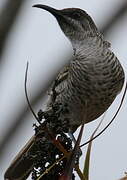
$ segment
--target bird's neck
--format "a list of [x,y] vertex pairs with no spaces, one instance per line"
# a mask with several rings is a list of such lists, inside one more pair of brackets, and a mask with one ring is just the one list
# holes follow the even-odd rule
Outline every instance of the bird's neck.
[[107,48],[111,47],[110,46],[110,43],[106,41],[105,42],[102,36],[95,36],[93,37],[85,37],[84,39],[80,40],[74,40],[72,41],[72,45],[74,52],[74,54],[80,54],[84,55],[83,54],[87,55],[93,51],[97,51],[102,49],[106,47]]

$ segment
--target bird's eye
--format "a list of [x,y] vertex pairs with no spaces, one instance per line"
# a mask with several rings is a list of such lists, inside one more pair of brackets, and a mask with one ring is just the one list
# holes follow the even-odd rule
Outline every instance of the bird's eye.
[[74,12],[73,15],[74,18],[80,18],[80,16],[81,16],[79,12]]

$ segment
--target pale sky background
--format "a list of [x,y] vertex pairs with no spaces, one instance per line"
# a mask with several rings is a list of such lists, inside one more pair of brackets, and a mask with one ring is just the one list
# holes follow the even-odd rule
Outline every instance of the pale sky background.
[[[30,1],[26,0],[19,16],[10,34],[3,57],[3,63],[0,68],[0,80],[1,84],[0,103],[0,139],[4,137],[6,131],[12,122],[9,121],[10,117],[13,117],[17,109],[17,102],[19,105],[26,102],[24,91],[24,77],[26,62],[29,61],[28,90],[31,98],[38,84],[42,84],[50,78],[53,70],[65,60],[71,57],[72,50],[70,42],[68,40],[61,31],[54,17],[48,12],[36,8],[32,8],[32,5],[40,3],[60,9],[68,7],[78,7],[84,9],[91,15],[98,27],[102,27],[108,19],[119,7],[123,0],[91,0],[87,1],[81,0],[70,0],[72,1],[64,0],[32,0]],[[103,135],[94,141],[92,149],[90,171],[90,180],[116,180],[123,176],[125,171],[127,171],[127,159],[126,155],[127,149],[126,131],[127,127],[127,95],[126,95],[123,106],[114,122]],[[11,161],[31,136],[34,132],[31,124],[36,121],[30,113],[26,118],[26,122],[16,134],[12,141],[8,145],[3,155],[0,165],[0,179],[2,180],[4,173]],[[112,49],[115,53],[124,67],[125,72],[127,75],[127,12],[124,17],[113,27],[105,38],[106,40],[110,41],[112,45]],[[104,122],[101,128],[109,122],[115,113],[122,97],[122,92],[116,99],[106,114]],[[98,120],[86,125],[82,142],[85,142],[99,122]],[[37,104],[34,108],[36,112],[42,107],[43,101],[41,104]],[[83,165],[83,157],[81,160],[81,168]],[[86,148],[85,146],[82,151],[85,152]],[[76,180],[78,180],[77,176]]]

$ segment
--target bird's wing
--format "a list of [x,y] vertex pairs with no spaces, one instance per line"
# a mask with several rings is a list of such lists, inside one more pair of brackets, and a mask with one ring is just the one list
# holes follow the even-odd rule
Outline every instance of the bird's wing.
[[56,78],[53,82],[48,92],[49,98],[48,103],[47,101],[47,106],[46,110],[47,110],[51,107],[55,100],[57,95],[61,93],[64,89],[66,81],[68,77],[69,67],[69,65],[66,65],[58,74]]
[[61,83],[66,80],[68,76],[69,66],[70,65],[68,65],[64,67],[57,76],[54,82],[55,87],[59,85]]
[[6,171],[4,177],[5,180],[7,179],[10,180],[10,179],[15,180],[13,179],[20,180],[27,179],[27,178],[31,172],[34,165],[33,160],[29,157],[25,155],[30,153],[28,152],[31,152],[33,147],[34,147],[36,143],[35,142],[35,136],[32,136],[31,138],[21,150],[14,159],[7,170]]

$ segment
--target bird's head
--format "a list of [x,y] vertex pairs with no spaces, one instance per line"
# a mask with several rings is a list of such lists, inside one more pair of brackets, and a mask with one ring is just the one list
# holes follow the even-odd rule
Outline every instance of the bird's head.
[[98,33],[97,27],[92,19],[85,11],[78,8],[70,8],[59,10],[56,9],[45,5],[37,4],[32,7],[35,7],[40,8],[45,10],[51,13],[57,20],[61,28],[64,33],[70,40],[71,41],[78,41],[82,40],[87,37],[90,36],[96,36]]

